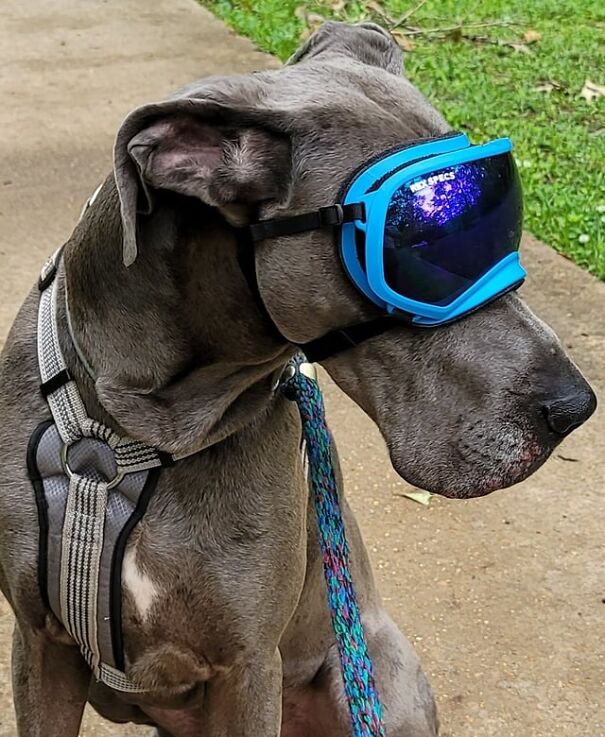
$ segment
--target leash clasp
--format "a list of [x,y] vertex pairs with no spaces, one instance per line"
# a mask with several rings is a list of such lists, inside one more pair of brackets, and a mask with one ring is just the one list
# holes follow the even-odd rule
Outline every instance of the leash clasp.
[[305,360],[301,353],[296,358],[292,359],[287,365],[283,371],[277,383],[277,385],[288,399],[294,401],[301,390],[301,385],[297,380],[297,376],[303,376],[317,385],[318,379],[315,365]]
[[315,364],[307,362],[303,362],[298,365],[298,371],[309,379],[317,382],[318,378],[316,366]]
[[300,373],[310,380],[317,382],[318,378],[315,364],[304,361],[300,363],[289,362],[280,377],[280,383],[285,384],[296,376],[297,373]]

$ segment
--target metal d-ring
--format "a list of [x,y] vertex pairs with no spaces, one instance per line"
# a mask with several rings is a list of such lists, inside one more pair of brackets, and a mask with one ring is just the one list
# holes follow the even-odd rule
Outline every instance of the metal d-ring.
[[[63,443],[60,453],[61,463],[64,471],[68,478],[70,479],[77,475],[71,468],[68,461],[68,453],[69,449],[73,443]],[[111,490],[120,484],[124,477],[124,472],[117,472],[113,479],[110,480],[107,484],[107,490]]]

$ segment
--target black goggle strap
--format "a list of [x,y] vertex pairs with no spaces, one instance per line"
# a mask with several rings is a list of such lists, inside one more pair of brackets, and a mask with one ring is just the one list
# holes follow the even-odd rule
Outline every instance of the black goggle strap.
[[336,227],[348,222],[358,220],[365,221],[365,208],[362,202],[343,205],[337,204],[322,207],[317,210],[285,218],[260,221],[249,226],[249,230],[251,237],[254,242],[281,236],[286,236],[327,227]]
[[[310,342],[298,346],[310,362],[322,361],[336,354],[356,346],[368,339],[383,333],[402,321],[397,318],[386,315],[382,315],[372,320],[332,331]],[[265,305],[259,290],[256,271],[254,247],[249,238],[251,227],[246,230],[242,230],[237,240],[237,257],[240,268],[245,279],[259,309],[272,332],[278,339],[286,341],[274,322]],[[275,223],[280,221],[263,221],[267,223]]]
[[366,340],[381,334],[401,324],[401,320],[395,317],[387,315],[382,315],[370,321],[349,326],[345,328],[332,331],[308,343],[299,345],[301,350],[310,362],[316,362],[325,360],[337,354],[359,345]]

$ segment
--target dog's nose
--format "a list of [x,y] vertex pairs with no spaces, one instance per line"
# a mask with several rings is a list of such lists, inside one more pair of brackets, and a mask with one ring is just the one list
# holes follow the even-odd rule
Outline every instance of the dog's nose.
[[596,397],[590,388],[586,388],[567,395],[544,403],[543,411],[549,427],[556,433],[560,435],[567,435],[586,421],[595,411],[597,404]]

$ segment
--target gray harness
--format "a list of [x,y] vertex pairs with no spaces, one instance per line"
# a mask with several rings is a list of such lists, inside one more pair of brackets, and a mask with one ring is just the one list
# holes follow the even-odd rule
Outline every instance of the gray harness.
[[[129,536],[145,512],[162,469],[191,454],[172,455],[115,432],[105,425],[89,417],[76,384],[69,372],[59,342],[58,309],[61,282],[56,278],[61,265],[61,247],[45,264],[39,279],[40,300],[38,316],[38,357],[41,380],[40,389],[48,404],[52,417],[39,425],[30,438],[27,461],[38,510],[39,532],[38,579],[43,600],[79,646],[96,679],[121,692],[139,693],[145,691],[125,675],[122,629],[122,565]],[[275,390],[297,370],[315,380],[316,374],[313,364],[290,362],[275,386]],[[79,360],[93,379],[93,374],[73,335],[67,310],[67,327]],[[304,474],[308,471],[306,444],[301,436],[301,451]],[[100,186],[86,204],[82,214],[92,204],[100,190]]]
[[118,435],[108,427],[88,416],[76,384],[69,372],[60,346],[57,319],[59,280],[55,278],[61,262],[59,250],[45,265],[39,281],[38,354],[42,390],[53,416],[37,428],[30,440],[28,452],[28,469],[35,491],[40,527],[39,554],[39,581],[43,599],[79,646],[95,677],[112,688],[126,692],[144,691],[125,676],[121,624],[121,578],[123,557],[129,535],[146,510],[162,466],[172,465],[178,459],[138,441]]

